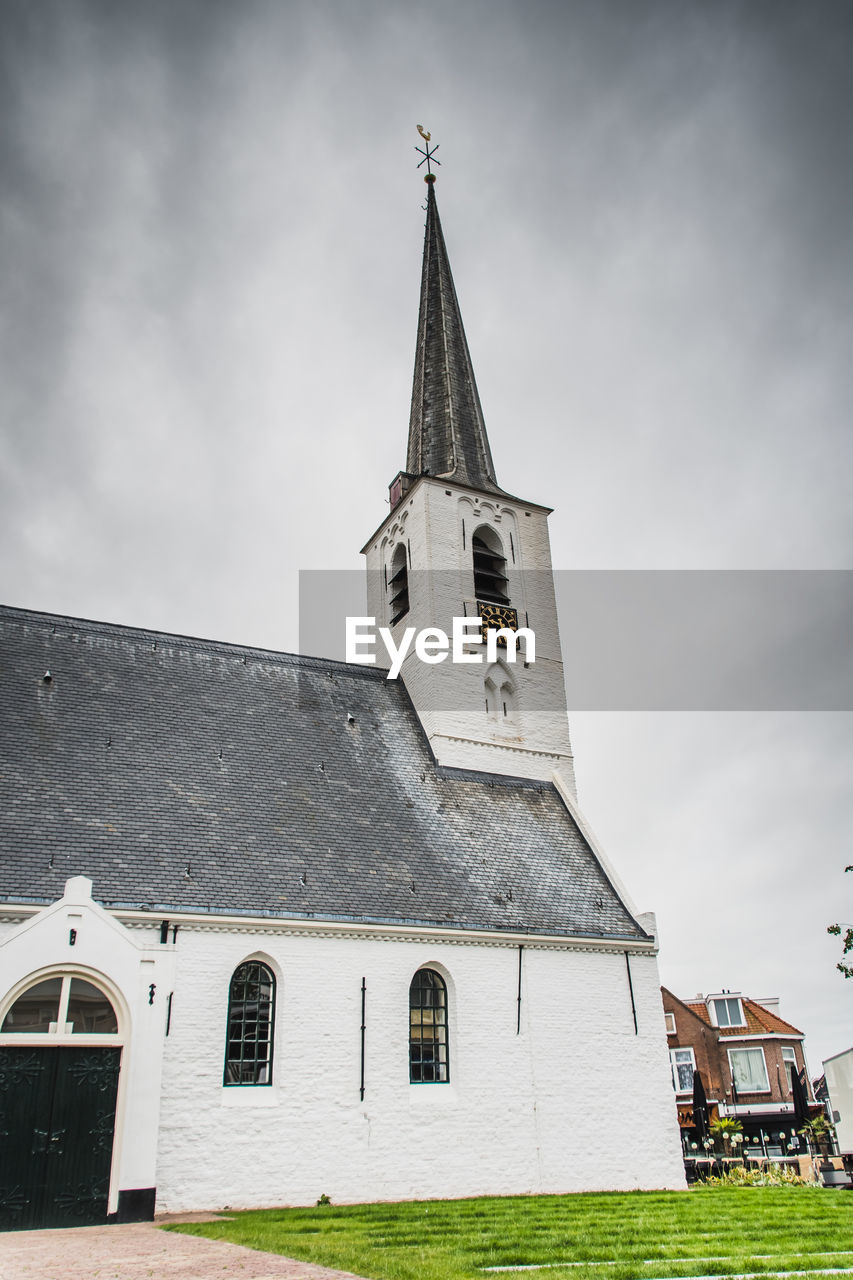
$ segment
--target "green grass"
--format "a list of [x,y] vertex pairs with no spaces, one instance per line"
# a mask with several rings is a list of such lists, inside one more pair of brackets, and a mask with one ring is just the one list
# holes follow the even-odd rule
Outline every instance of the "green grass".
[[[174,1225],[172,1229],[265,1250],[351,1272],[373,1280],[514,1280],[641,1280],[750,1272],[813,1271],[824,1268],[853,1269],[853,1192],[797,1187],[760,1187],[536,1197],[515,1197],[240,1212],[228,1221]],[[550,1263],[548,1270],[489,1273],[483,1268]]]

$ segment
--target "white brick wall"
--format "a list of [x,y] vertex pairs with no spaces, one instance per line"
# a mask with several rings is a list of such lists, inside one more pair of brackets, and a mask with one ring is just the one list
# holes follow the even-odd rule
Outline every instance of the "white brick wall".
[[488,667],[456,665],[449,660],[429,667],[412,654],[404,661],[402,676],[440,764],[549,780],[555,768],[573,793],[574,779],[546,512],[542,508],[482,496],[440,480],[422,477],[366,548],[368,575],[368,611],[381,626],[389,623],[384,572],[401,540],[410,552],[410,613],[395,627],[395,639],[407,627],[438,626],[450,634],[453,616],[475,612],[471,537],[484,524],[499,535],[507,559],[510,598],[522,625],[527,621],[536,634],[536,662],[526,669],[521,661],[508,668],[518,691],[519,723],[507,730],[490,723],[485,711],[484,682]]
[[[518,951],[511,943],[448,941],[448,935],[389,938],[347,930],[181,925],[176,945],[158,946],[158,922],[125,928],[78,893],[2,934],[3,1008],[16,988],[48,968],[70,965],[67,912],[81,913],[73,965],[116,992],[125,1041],[111,1198],[114,1209],[119,1190],[156,1185],[159,1211],[313,1203],[323,1192],[341,1201],[684,1185],[655,956],[648,953],[630,956],[640,1034],[634,1032],[624,953],[529,945],[523,951],[521,1034],[516,1034]],[[222,1083],[229,981],[236,966],[250,956],[264,956],[278,977],[273,1086],[225,1088]],[[412,974],[425,964],[445,975],[449,992],[450,1084],[411,1085],[408,1078],[408,991]],[[359,1100],[361,978],[367,981],[366,1095]],[[164,1036],[168,991],[174,991],[170,1035]],[[158,986],[153,1006],[146,997],[151,980]]]
[[[523,958],[522,1033],[516,1035],[517,948],[509,946],[224,932],[183,928],[178,941],[178,981],[170,1039],[166,1041],[158,1168],[158,1208],[165,1211],[314,1202],[323,1192],[340,1201],[684,1185],[655,958],[647,955],[631,957],[640,1034],[634,1035],[624,954],[526,947]],[[270,1088],[224,1088],[222,1082],[228,983],[236,965],[253,954],[264,956],[278,974],[274,1083]],[[450,1008],[450,1084],[410,1085],[408,1078],[408,987],[416,968],[433,965],[447,976]],[[366,1096],[359,1100],[361,976],[367,980]]]

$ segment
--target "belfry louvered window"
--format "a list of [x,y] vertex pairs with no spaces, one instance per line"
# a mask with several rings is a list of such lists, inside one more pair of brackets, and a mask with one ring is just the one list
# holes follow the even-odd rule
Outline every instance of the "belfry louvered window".
[[[476,599],[488,603],[509,604],[506,559],[503,555],[498,538],[489,531],[481,530],[472,537],[472,548],[474,579],[474,588]],[[490,546],[483,536],[484,532],[495,545]]]
[[410,1016],[409,1045],[410,1083],[447,1082],[449,1078],[447,1007],[447,990],[442,976],[430,969],[422,969],[416,973],[411,983],[409,996]]
[[398,544],[392,559],[390,580],[388,584],[389,598],[390,625],[393,626],[409,612],[409,594],[407,556],[405,544]]
[[268,1085],[272,1083],[273,1038],[275,995],[275,979],[270,969],[260,961],[247,961],[238,966],[231,979],[229,998],[224,1085]]

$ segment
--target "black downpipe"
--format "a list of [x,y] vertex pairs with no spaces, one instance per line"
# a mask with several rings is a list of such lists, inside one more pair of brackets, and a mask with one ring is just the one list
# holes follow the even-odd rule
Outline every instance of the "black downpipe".
[[520,944],[518,948],[518,981],[517,1004],[517,1028],[516,1035],[520,1034],[521,1018],[522,988],[522,965],[523,945]]
[[363,976],[361,991],[361,1063],[360,1086],[360,1097],[363,1102],[365,1093],[365,1039],[366,1021],[365,1017],[366,1005],[366,981]]
[[633,987],[631,970],[629,957],[629,953],[625,950],[625,956],[629,987],[635,1035],[638,1034],[638,1028],[637,1015]]

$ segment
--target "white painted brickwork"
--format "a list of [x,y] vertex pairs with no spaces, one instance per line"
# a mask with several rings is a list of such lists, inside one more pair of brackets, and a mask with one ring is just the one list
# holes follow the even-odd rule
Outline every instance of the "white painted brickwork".
[[[174,1001],[171,1034],[165,1043],[163,1096],[158,1161],[158,1210],[313,1203],[323,1192],[340,1201],[684,1185],[655,957],[635,954],[631,959],[640,1035],[634,1033],[624,954],[525,948],[523,962],[522,1034],[516,1035],[517,948],[506,946],[214,931],[183,928],[177,946],[179,992]],[[228,984],[235,966],[250,956],[263,956],[278,975],[274,1080],[273,1087],[222,1087]],[[410,1085],[408,1078],[408,988],[416,968],[434,966],[447,978],[450,1010],[450,1084]],[[359,1100],[361,977],[367,981],[366,1096]]]
[[396,640],[407,626],[437,626],[451,634],[453,617],[475,612],[471,538],[484,525],[499,536],[507,562],[510,600],[519,613],[519,626],[528,621],[536,636],[536,661],[527,670],[521,660],[506,668],[517,691],[518,723],[507,730],[490,724],[485,710],[484,681],[488,667],[453,664],[450,660],[428,667],[412,654],[404,661],[402,676],[440,764],[525,777],[548,779],[556,769],[571,792],[575,789],[546,512],[541,508],[479,495],[449,483],[423,476],[366,547],[368,574],[368,611],[381,626],[389,623],[385,574],[397,545],[405,543],[410,554],[410,612],[394,629]]

